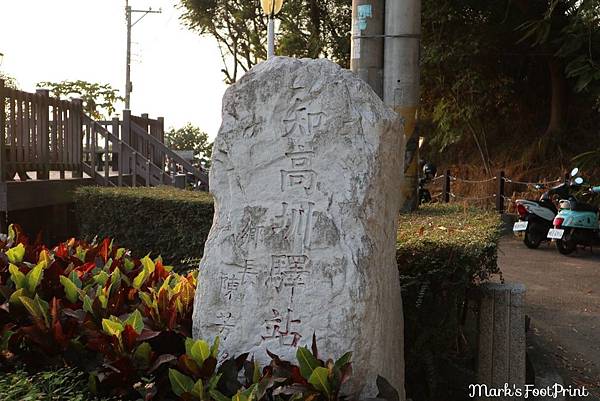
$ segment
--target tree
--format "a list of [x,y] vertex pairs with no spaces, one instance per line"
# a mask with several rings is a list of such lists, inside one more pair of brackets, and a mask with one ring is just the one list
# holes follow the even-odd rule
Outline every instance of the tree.
[[210,165],[210,160],[212,152],[212,144],[209,140],[208,135],[197,127],[192,125],[191,123],[187,123],[184,127],[177,129],[172,128],[165,133],[165,141],[168,147],[174,150],[194,150],[194,156],[203,166],[208,168]]
[[[218,43],[223,61],[225,78],[226,83],[230,84],[236,81],[241,72],[247,71],[260,61],[266,59],[266,17],[262,13],[259,1],[235,0],[180,0],[180,6],[184,11],[181,18],[185,25],[201,34],[214,37]],[[281,11],[276,17],[281,21],[278,37],[277,54],[296,57],[327,57],[345,67],[349,67],[351,5],[349,0],[302,0],[285,2]],[[230,56],[233,62],[227,62]]]
[[86,81],[79,80],[73,81],[66,80],[59,82],[50,82],[46,81],[37,83],[37,87],[49,89],[52,96],[63,99],[67,99],[71,97],[78,97],[82,99],[84,112],[94,119],[99,120],[110,118],[116,110],[115,106],[117,102],[125,100],[119,94],[118,90],[113,88],[110,84],[91,83]]

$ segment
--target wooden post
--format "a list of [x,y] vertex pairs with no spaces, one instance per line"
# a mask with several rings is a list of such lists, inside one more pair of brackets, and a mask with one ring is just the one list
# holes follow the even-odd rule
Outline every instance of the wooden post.
[[[145,157],[149,159],[151,159],[151,157],[149,147],[149,142],[150,141],[145,138],[143,138],[137,150]],[[143,120],[143,124],[142,127],[144,131],[150,135],[149,130],[149,117],[148,113],[144,113],[140,115]]]
[[[135,149],[132,144],[131,135],[131,110],[123,110],[123,123],[121,133],[121,140],[126,144]],[[129,154],[129,148],[125,147],[123,150],[128,153],[122,156],[119,167],[123,174],[131,174],[131,154]]]
[[[118,185],[119,187],[123,186],[122,172],[123,160],[122,158],[123,154],[123,144],[122,140],[118,140],[118,147],[117,144],[113,143],[112,162],[112,167],[113,171],[118,170]],[[112,131],[114,135],[118,138],[120,138],[119,131],[120,127],[120,123],[119,118],[112,118]],[[117,163],[115,163],[115,151],[117,151]],[[117,149],[114,149],[116,145]]]
[[[159,141],[164,144],[164,117],[158,117],[157,119],[158,123],[157,127],[158,131],[157,133]],[[162,150],[158,149],[157,152],[159,153],[158,156],[158,160],[154,162],[160,167],[163,173],[164,173],[166,155],[165,154]]]
[[132,153],[133,164],[132,179],[132,186],[135,187],[136,187],[137,183],[137,153],[138,152],[134,151]]
[[77,167],[72,172],[72,178],[83,178],[83,142],[84,134],[82,122],[83,104],[82,99],[77,98],[72,100],[73,107],[72,110],[72,120],[73,132],[72,139],[74,142],[74,160]]
[[146,187],[150,187],[151,185],[150,181],[151,179],[151,173],[150,169],[151,167],[151,163],[150,159],[147,159],[146,162]]
[[451,184],[451,179],[450,170],[446,170],[444,177],[443,194],[443,198],[445,203],[449,203],[450,202]]
[[6,179],[6,150],[5,146],[6,130],[6,117],[5,102],[6,96],[5,85],[4,80],[0,79],[0,182],[4,182]]
[[40,150],[39,156],[41,160],[41,169],[38,170],[37,175],[37,179],[49,179],[49,128],[49,90],[43,89],[38,89],[36,92],[40,99],[37,125],[38,131],[39,148]]
[[504,214],[504,206],[505,184],[505,175],[504,171],[499,171],[497,175],[497,184],[498,182],[496,197],[496,207],[498,212],[502,214],[503,212]]

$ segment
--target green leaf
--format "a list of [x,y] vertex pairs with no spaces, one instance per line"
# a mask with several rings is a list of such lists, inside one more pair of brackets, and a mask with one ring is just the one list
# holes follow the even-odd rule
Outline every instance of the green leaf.
[[23,244],[19,243],[18,245],[6,251],[6,254],[8,258],[10,263],[18,263],[22,262],[25,254],[25,248]]
[[80,245],[79,244],[76,248],[76,256],[80,261],[85,262],[85,258],[87,253],[87,249],[84,248]]
[[124,259],[124,261],[123,265],[125,269],[126,272],[130,272],[135,266],[135,264],[132,260],[128,259]]
[[9,299],[9,304],[14,305],[22,304],[21,303],[20,297],[24,295],[25,295],[25,289],[23,288],[21,288],[12,293]]
[[140,291],[139,293],[138,291],[138,295],[147,307],[152,308],[152,299],[150,295],[148,293]]
[[43,270],[45,267],[46,262],[39,262],[27,275],[27,290],[30,294],[34,294],[37,287],[41,281],[43,274]]
[[64,276],[60,276],[60,283],[63,285],[67,299],[72,303],[76,303],[78,301],[79,297],[79,290],[75,284],[68,277]]
[[36,294],[34,300],[35,303],[38,309],[42,315],[47,327],[50,327],[49,320],[49,306],[48,302],[45,301]]
[[203,384],[202,379],[198,379],[194,385],[191,391],[192,394],[200,400],[204,399],[204,388]]
[[118,248],[116,252],[116,259],[118,259],[122,258],[125,253],[126,253],[126,249],[124,248]]
[[16,237],[16,232],[14,228],[13,224],[10,224],[8,230],[8,236],[10,241],[15,241]]
[[169,371],[169,379],[171,383],[171,387],[174,393],[179,397],[186,392],[190,394],[194,386],[194,381],[189,377],[185,375],[174,369],[170,368]]
[[134,354],[134,359],[141,362],[145,365],[149,365],[151,356],[151,352],[152,350],[150,345],[148,342],[144,342],[141,344],[135,349]]
[[351,362],[352,352],[347,352],[335,362],[335,367],[339,368],[340,369],[347,364]]
[[69,275],[69,279],[75,284],[78,289],[81,289],[83,285],[76,271],[72,271]]
[[211,376],[207,383],[208,385],[209,390],[213,390],[216,389],[221,377],[222,377],[222,373],[219,373],[219,374]]
[[149,256],[151,254],[149,254],[140,260],[141,264],[142,262],[143,269],[147,272],[148,276],[152,274],[154,272],[155,268],[155,264]]
[[100,271],[96,274],[95,274],[93,278],[95,282],[101,286],[104,286],[108,280],[109,279],[109,275],[104,271]]
[[258,383],[260,380],[261,376],[261,372],[260,365],[259,363],[255,361],[253,365],[253,379],[252,377],[253,383]]
[[213,358],[217,359],[218,355],[220,340],[219,336],[216,336],[213,343],[212,347],[210,349],[210,354]]
[[191,350],[195,342],[192,338],[186,337],[185,341],[185,345],[186,353],[188,356],[192,357]]
[[35,302],[39,299],[36,295],[36,299],[32,299],[26,296],[20,296],[19,299],[21,303],[27,310],[34,320],[38,322],[42,322],[46,324],[46,328],[48,326],[47,321],[46,314],[43,310],[39,302]]
[[136,309],[133,313],[131,313],[127,319],[126,321],[125,319],[124,325],[130,324],[132,327],[138,335],[139,334],[141,333],[144,327],[143,319],[141,314],[139,310]]
[[329,398],[331,391],[331,385],[328,378],[329,370],[323,367],[316,367],[307,381],[314,386],[314,388],[323,393]]
[[303,377],[308,380],[311,376],[313,372],[316,368],[320,366],[318,361],[308,349],[307,347],[299,347],[297,350],[296,356],[299,363],[300,370]]
[[249,398],[244,392],[238,390],[238,391],[231,399],[231,401],[248,401],[248,397]]
[[202,340],[197,340],[191,348],[191,355],[193,359],[197,362],[199,366],[202,366],[205,360],[211,355],[210,346],[206,341]]
[[17,289],[21,289],[26,287],[27,281],[26,276],[21,272],[17,266],[11,263],[10,265],[9,263],[9,271],[11,275],[11,279],[15,285]]
[[94,315],[92,304],[92,300],[91,299],[88,295],[84,295],[83,300],[83,310],[93,315]]
[[145,269],[141,271],[140,272],[134,279],[133,282],[133,287],[139,290],[146,280],[147,276],[146,270]]
[[124,329],[124,326],[120,323],[109,319],[103,319],[102,322],[102,327],[104,332],[110,335],[115,336],[119,339]]
[[234,398],[230,399],[217,390],[215,389],[210,389],[209,392],[210,396],[216,401],[232,401],[233,399]]

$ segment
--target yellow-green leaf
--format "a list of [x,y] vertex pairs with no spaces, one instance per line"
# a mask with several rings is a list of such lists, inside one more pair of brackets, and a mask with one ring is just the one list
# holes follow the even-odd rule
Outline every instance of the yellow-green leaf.
[[102,325],[103,331],[110,335],[115,336],[119,339],[122,332],[123,332],[124,328],[122,324],[109,319],[103,319],[102,321]]
[[16,305],[21,304],[20,297],[24,295],[25,295],[25,289],[23,288],[21,288],[12,293],[9,299],[9,304],[14,305]]
[[309,350],[305,347],[299,347],[296,353],[296,357],[299,363],[300,372],[304,378],[308,380],[311,376],[313,372],[316,368],[320,366],[319,362]]
[[204,388],[203,384],[202,379],[198,379],[194,385],[191,391],[192,395],[193,395],[201,401],[204,397]]
[[64,288],[67,299],[72,303],[76,303],[78,301],[79,297],[79,290],[75,284],[68,277],[64,276],[60,276],[60,281]]
[[92,304],[92,300],[91,299],[88,295],[84,295],[83,300],[83,310],[93,315],[94,315]]
[[128,324],[132,326],[132,327],[136,332],[136,333],[140,334],[144,327],[143,319],[141,314],[139,310],[136,309],[133,313],[130,314],[130,315],[124,323],[126,325]]
[[17,266],[11,263],[10,265],[9,263],[9,271],[11,275],[11,279],[15,285],[17,289],[25,288],[27,283],[27,280],[25,275],[21,272]]
[[43,274],[43,270],[45,267],[45,263],[46,262],[42,261],[35,266],[27,275],[27,289],[30,294],[34,294],[37,287],[41,281]]
[[219,336],[215,337],[213,344],[210,350],[210,355],[214,358],[216,359],[218,355],[220,340]]
[[310,384],[312,384],[314,388],[323,393],[328,397],[330,396],[331,392],[331,385],[328,376],[330,371],[326,368],[322,367],[318,367],[313,370],[311,375],[308,380]]
[[145,269],[143,270],[141,270],[139,274],[134,278],[133,283],[133,287],[139,290],[146,280],[147,274]]
[[197,340],[191,348],[191,355],[194,360],[201,366],[208,357],[210,357],[211,353],[209,344],[203,340]]
[[124,248],[118,248],[116,252],[116,259],[120,259],[126,253],[126,249]]
[[155,269],[155,265],[151,258],[149,257],[150,253],[140,260],[141,264],[142,262],[143,269],[147,272],[148,276],[152,274],[153,273]]
[[194,386],[194,381],[189,377],[185,375],[174,369],[169,368],[169,379],[171,383],[171,387],[174,393],[179,397],[186,392],[190,394]]
[[6,254],[8,258],[10,263],[19,263],[23,261],[23,258],[25,254],[25,248],[23,244],[19,243],[18,245],[6,251]]

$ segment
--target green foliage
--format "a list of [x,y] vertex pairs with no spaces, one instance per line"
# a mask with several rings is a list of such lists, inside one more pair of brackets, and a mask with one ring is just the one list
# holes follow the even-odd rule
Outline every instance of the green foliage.
[[0,374],[0,393],[3,401],[88,401],[96,400],[101,401],[106,401],[113,400],[113,398],[97,398],[88,391],[87,384],[87,380],[84,373],[73,368],[55,368],[32,374],[23,370]]
[[59,82],[50,82],[48,81],[40,82],[36,85],[40,88],[50,89],[51,95],[63,99],[67,99],[71,97],[77,97],[82,99],[83,103],[83,110],[92,118],[98,120],[110,118],[116,110],[116,103],[125,99],[118,95],[119,91],[108,84],[93,83],[81,80],[72,81],[66,80]]
[[405,327],[405,358],[407,378],[407,395],[416,401],[442,399],[465,399],[469,381],[475,382],[473,360],[476,345],[469,333],[470,328],[465,320],[469,289],[499,273],[497,265],[497,243],[499,236],[500,219],[497,214],[453,205],[432,205],[422,206],[417,212],[400,215],[397,256],[401,277]]
[[[158,249],[166,262],[180,268],[197,267],[196,259],[202,256],[204,243],[212,224],[213,210],[213,199],[208,193],[187,191],[168,187],[147,188],[143,187],[131,188],[111,188],[87,187],[78,189],[75,194],[75,202],[77,218],[82,237],[89,240],[96,236],[110,236],[140,257]],[[191,258],[192,262],[185,262]]]
[[207,168],[210,167],[210,160],[212,153],[212,145],[209,141],[208,135],[200,130],[200,128],[194,126],[190,123],[187,123],[184,127],[177,129],[171,128],[169,131],[165,132],[165,142],[171,149],[178,150],[194,150],[194,158],[198,159],[199,163]]
[[[260,61],[266,59],[267,18],[263,14],[259,1],[227,0],[180,0],[180,5],[183,10],[182,20],[191,29],[201,34],[213,37],[217,42],[220,48],[224,66],[223,71],[226,83],[234,83],[241,74]],[[323,56],[329,58],[345,67],[349,66],[351,2],[345,0],[304,0],[283,2],[283,10],[275,17],[281,21],[277,39],[277,54],[286,56],[315,58]]]

